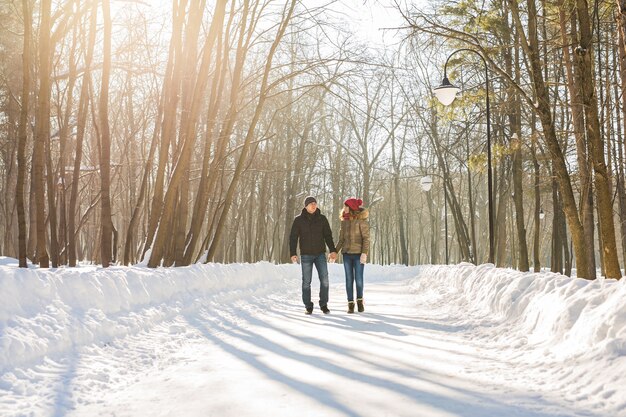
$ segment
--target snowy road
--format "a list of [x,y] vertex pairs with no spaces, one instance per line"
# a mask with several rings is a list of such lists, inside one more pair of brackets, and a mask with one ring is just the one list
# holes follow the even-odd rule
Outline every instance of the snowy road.
[[366,283],[366,313],[349,315],[345,311],[344,290],[337,273],[331,286],[330,315],[323,315],[317,307],[311,317],[303,314],[298,286],[292,285],[280,292],[244,297],[223,296],[204,303],[165,305],[137,310],[117,317],[118,322],[151,323],[110,341],[67,346],[62,358],[46,359],[30,367],[16,368],[0,378],[0,415],[73,416],[149,416],[222,417],[367,416],[490,417],[519,416],[608,417],[596,400],[585,406],[585,396],[572,399],[571,384],[560,383],[561,375],[576,377],[576,370],[552,361],[550,367],[539,361],[536,366],[509,346],[501,333],[503,327],[492,326],[489,320],[452,303],[445,294],[416,293],[409,280]]

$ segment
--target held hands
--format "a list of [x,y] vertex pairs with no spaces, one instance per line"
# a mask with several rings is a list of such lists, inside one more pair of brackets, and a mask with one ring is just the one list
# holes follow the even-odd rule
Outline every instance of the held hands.
[[331,263],[335,263],[337,257],[337,253],[336,252],[332,252],[329,254],[328,261]]
[[293,264],[297,264],[298,262],[298,256],[294,255],[295,256],[291,256],[291,260]]
[[363,253],[362,253],[360,257],[360,263],[362,264],[366,264],[367,262],[367,254]]

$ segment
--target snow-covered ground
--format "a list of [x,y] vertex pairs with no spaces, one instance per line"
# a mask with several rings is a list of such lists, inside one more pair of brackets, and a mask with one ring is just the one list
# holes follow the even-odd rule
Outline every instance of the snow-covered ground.
[[587,281],[548,273],[536,274],[472,265],[406,267],[367,265],[366,270],[366,313],[347,315],[342,265],[330,265],[331,284],[330,316],[315,310],[313,316],[304,316],[300,298],[300,266],[268,264],[198,265],[182,268],[113,267],[106,270],[95,267],[56,270],[18,269],[6,258],[0,260],[0,416],[181,416],[190,417],[305,416],[534,417],[553,416],[626,417],[626,279]]

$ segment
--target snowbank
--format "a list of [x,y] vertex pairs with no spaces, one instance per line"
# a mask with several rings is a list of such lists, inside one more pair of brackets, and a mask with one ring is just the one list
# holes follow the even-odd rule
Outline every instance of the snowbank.
[[[28,364],[45,356],[63,355],[71,346],[99,342],[105,343],[113,338],[137,332],[195,305],[221,304],[251,297],[264,297],[300,287],[300,269],[299,265],[249,264],[200,264],[179,268],[114,267],[106,269],[95,267],[66,268],[54,270],[20,269],[8,261],[0,267],[0,370]],[[452,266],[426,266],[416,267],[367,265],[366,278],[367,282],[409,280],[419,303],[454,305],[459,313],[458,322],[484,329],[485,337],[493,337],[493,325],[502,327],[496,337],[512,346],[549,349],[550,355],[557,359],[596,355],[611,358],[626,355],[626,281],[604,280],[588,281],[550,273],[526,273],[484,265],[461,264]],[[329,265],[331,283],[343,282],[343,265]]]
[[[179,268],[113,267],[106,269],[90,266],[44,270],[16,268],[17,262],[8,258],[0,268],[0,371],[15,367],[24,366],[48,356],[56,357],[63,356],[74,346],[92,343],[105,343],[114,338],[136,333],[195,305],[221,304],[252,297],[261,297],[300,287],[300,265],[276,265],[265,262],[254,264],[199,264]],[[368,266],[369,281],[407,279],[415,275],[415,269],[400,266],[382,267]],[[329,265],[332,282],[343,281],[343,265]]]
[[421,268],[419,277],[410,281],[417,298],[429,303],[436,309],[439,304],[442,312],[458,312],[458,316],[447,320],[447,324],[454,323],[466,330],[469,341],[482,340],[493,346],[493,358],[534,376],[525,382],[530,386],[553,386],[567,393],[566,400],[598,410],[599,415],[626,415],[626,401],[620,392],[626,372],[626,277],[619,281],[601,279],[590,281],[549,273],[525,273],[508,269],[497,269],[492,265],[461,264],[454,266],[429,266]]
[[592,281],[576,278],[570,278],[556,273],[524,273],[510,269],[496,268],[490,264],[475,266],[470,263],[451,266],[425,266],[420,271],[419,277],[413,280],[412,285],[417,293],[437,293],[448,302],[457,304],[466,317],[482,318],[482,322],[490,326],[499,325],[507,328],[507,332],[500,332],[499,337],[506,341],[515,341],[533,346],[551,347],[552,353],[562,359],[593,353],[599,353],[611,357],[626,355],[626,278],[619,281],[600,279]]
[[188,267],[151,269],[138,267],[115,267],[107,269],[87,267],[50,270],[28,269],[0,266],[0,369],[22,365],[47,355],[61,354],[74,344],[105,342],[115,337],[138,331],[172,314],[172,308],[180,308],[195,302],[203,302],[213,299],[220,302],[228,302],[229,298],[257,296],[280,290],[294,274],[294,265],[277,266],[267,263],[252,265],[196,265]]
[[4,256],[0,256],[0,266],[4,265],[9,266],[18,266],[19,264],[17,259],[9,257]]

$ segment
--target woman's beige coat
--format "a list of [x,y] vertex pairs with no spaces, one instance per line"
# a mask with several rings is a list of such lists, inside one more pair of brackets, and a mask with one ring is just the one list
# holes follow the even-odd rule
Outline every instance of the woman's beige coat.
[[353,254],[368,254],[370,246],[370,232],[368,220],[369,212],[366,208],[361,208],[358,212],[350,211],[350,219],[343,219],[343,210],[341,213],[341,224],[338,242],[336,246],[337,252]]

